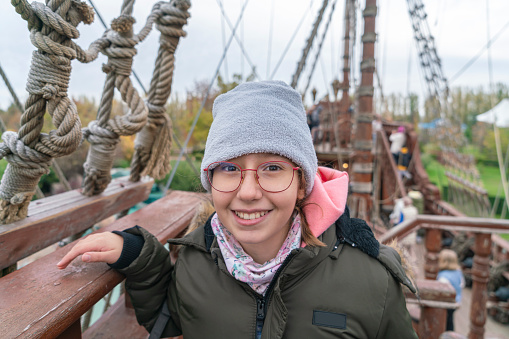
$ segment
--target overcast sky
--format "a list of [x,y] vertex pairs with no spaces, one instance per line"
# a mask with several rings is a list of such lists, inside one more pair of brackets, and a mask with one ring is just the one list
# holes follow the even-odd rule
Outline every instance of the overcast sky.
[[[238,33],[250,60],[255,66],[260,79],[269,78],[297,28],[297,34],[274,78],[290,82],[322,0],[307,1],[299,0],[251,0],[247,5]],[[490,16],[489,27],[492,38],[509,22],[509,0],[423,0],[428,16],[429,26],[436,39],[438,53],[443,62],[443,70],[447,78],[451,78],[487,44],[487,16]],[[172,96],[184,97],[186,90],[191,90],[196,81],[211,80],[218,65],[226,42],[230,38],[231,32],[228,25],[222,18],[218,0],[195,0],[190,10],[191,16],[185,29],[188,33],[188,37],[182,39],[177,50]],[[377,65],[385,94],[415,92],[421,96],[426,92],[417,60],[406,0],[380,0],[376,29],[378,34],[377,49]],[[9,0],[0,1],[0,63],[22,101],[27,97],[25,87],[31,59],[32,46],[26,24],[14,10]],[[344,0],[338,2],[309,88],[317,88],[319,97],[324,96],[334,78],[343,79],[341,74]],[[105,76],[100,67],[107,59],[102,55],[95,61],[85,66],[74,60],[69,92],[72,96],[85,95],[100,99]],[[134,61],[134,69],[148,90],[158,46],[159,31],[153,30],[147,40],[138,46],[138,53]],[[509,27],[491,47],[493,82],[503,82],[509,85]],[[450,86],[487,87],[489,83],[488,53],[484,52],[474,64],[452,82]],[[219,73],[228,80],[236,73],[246,76],[250,73],[250,64],[242,55],[234,39]],[[91,26],[79,25],[81,36],[76,42],[85,48],[105,31],[97,18]],[[119,15],[122,0],[93,0],[107,23]],[[155,0],[139,0],[135,3],[136,31],[143,25]],[[235,25],[244,0],[222,0],[230,22]],[[0,79],[0,109],[6,109],[13,99]],[[317,49],[313,49],[308,60],[308,65],[300,78],[298,88],[302,91],[306,85],[311,65]],[[358,47],[352,68],[358,71],[362,49]],[[317,40],[320,40],[329,15],[330,7],[326,12]],[[362,19],[359,15],[358,37],[362,34]],[[133,80],[135,86],[142,93],[141,87]],[[364,1],[360,0],[360,7],[364,9]],[[302,26],[298,25],[303,17]]]

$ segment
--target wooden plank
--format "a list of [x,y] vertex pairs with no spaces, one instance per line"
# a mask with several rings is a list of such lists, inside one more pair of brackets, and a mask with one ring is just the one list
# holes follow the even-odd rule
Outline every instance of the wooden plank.
[[[119,283],[123,280],[123,276],[102,263],[85,264],[78,259],[74,261],[64,270],[59,270],[55,264],[74,246],[74,242],[0,279],[0,333],[7,338],[21,337],[25,338],[56,337],[75,322],[85,312]],[[181,233],[189,223],[193,216],[196,208],[203,198],[203,194],[177,191],[172,191],[169,195],[123,218],[117,220],[109,226],[97,232],[120,230],[137,225],[142,226],[154,234],[162,242]]]
[[97,338],[106,339],[129,338],[147,338],[148,334],[147,330],[137,322],[133,308],[127,308],[125,305],[125,299],[123,294],[115,304],[110,307],[98,320],[83,333],[83,339],[92,339]]
[[150,193],[154,181],[150,179],[134,183],[129,181],[126,177],[113,180],[103,194],[91,197],[81,195],[81,189],[76,190],[34,201],[30,203],[27,219],[6,225],[0,225],[0,269],[7,267],[28,256],[62,239],[85,230],[101,220],[131,207],[137,203],[146,200]]
[[[147,330],[137,322],[134,309],[125,306],[125,302],[124,295],[122,295],[117,302],[113,305],[94,324],[83,333],[83,339],[92,339],[96,338],[107,339],[127,338],[136,339],[146,339],[148,335]],[[178,337],[173,337],[169,339],[182,339],[182,336]]]

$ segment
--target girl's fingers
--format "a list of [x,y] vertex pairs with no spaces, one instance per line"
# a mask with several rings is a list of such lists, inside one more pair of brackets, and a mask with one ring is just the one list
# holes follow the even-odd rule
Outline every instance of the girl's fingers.
[[[123,239],[121,236],[107,232],[103,233],[91,235],[79,241],[62,259],[57,265],[58,268],[63,269],[67,267],[75,258],[86,253],[90,255],[92,253],[106,253],[111,252],[106,256],[106,260],[93,260],[90,262],[103,261],[113,263],[117,261],[121,253],[123,245]],[[88,262],[88,260],[84,260],[82,261]]]
[[118,259],[120,255],[117,251],[109,251],[105,252],[87,252],[82,255],[82,261],[85,262],[105,262],[109,264],[111,264],[115,263]]

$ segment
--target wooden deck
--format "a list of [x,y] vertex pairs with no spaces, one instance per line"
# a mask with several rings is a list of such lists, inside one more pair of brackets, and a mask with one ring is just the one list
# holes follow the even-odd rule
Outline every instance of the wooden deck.
[[[464,288],[462,291],[462,300],[460,308],[454,313],[454,318],[455,332],[467,336],[469,331],[470,324],[471,288]],[[489,316],[487,316],[484,339],[509,339],[509,325],[504,325],[494,320]],[[412,246],[410,256],[412,262],[411,264],[416,270],[417,277],[424,278],[424,258],[425,248],[423,244],[416,244]]]

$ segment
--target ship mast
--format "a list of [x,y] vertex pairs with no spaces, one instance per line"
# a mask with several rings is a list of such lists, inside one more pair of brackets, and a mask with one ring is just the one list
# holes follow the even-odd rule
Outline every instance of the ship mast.
[[373,156],[371,152],[372,144],[373,97],[374,91],[373,80],[373,76],[375,68],[375,60],[374,56],[376,36],[375,29],[375,20],[377,12],[377,4],[376,0],[366,0],[366,5],[363,12],[364,22],[364,33],[362,37],[363,47],[363,53],[361,65],[361,82],[358,92],[358,112],[355,112],[355,120],[356,127],[354,132],[353,143],[354,153],[352,170],[351,171],[351,183],[353,210],[358,212],[356,216],[368,220],[372,219],[368,212],[372,210],[373,203],[371,197],[373,187],[372,183],[373,173]]

